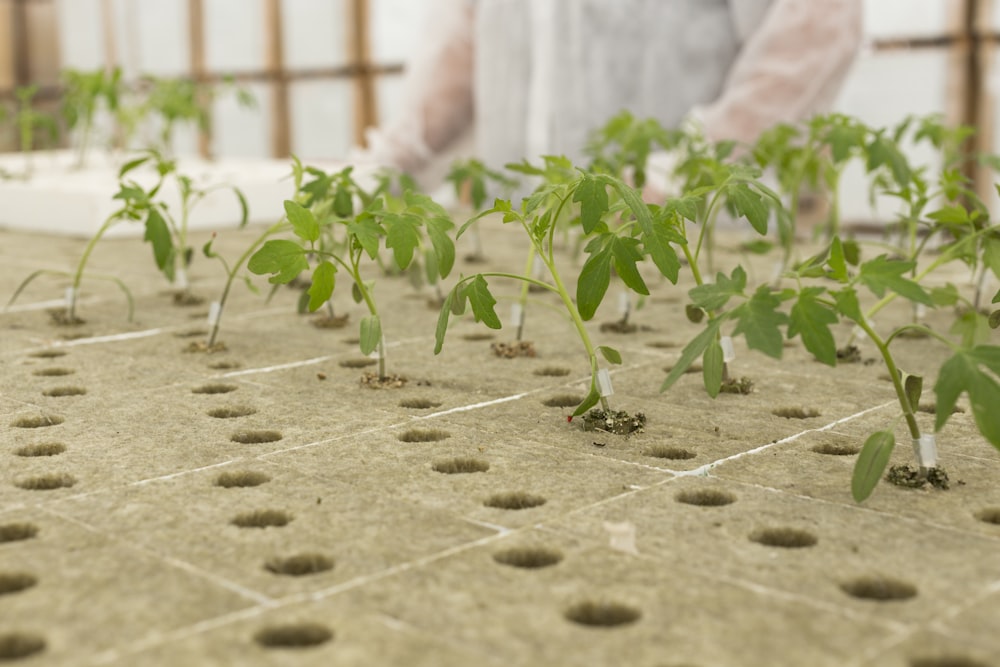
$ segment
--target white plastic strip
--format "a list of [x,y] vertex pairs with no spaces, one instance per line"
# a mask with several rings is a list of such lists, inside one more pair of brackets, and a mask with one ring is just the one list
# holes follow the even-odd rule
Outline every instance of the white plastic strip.
[[724,363],[730,363],[735,360],[736,356],[732,338],[729,336],[724,336],[720,338],[720,343],[723,353],[723,359]]
[[544,263],[542,259],[539,255],[535,255],[533,263],[532,273],[532,277],[537,279],[541,278],[544,274],[545,267]]
[[618,296],[618,310],[620,315],[624,316],[628,314],[630,310],[630,296],[628,292],[622,289]]
[[207,322],[208,326],[213,327],[218,324],[221,315],[222,307],[220,302],[214,301],[210,304]]
[[72,307],[76,300],[76,288],[72,286],[66,287],[64,300],[67,307]]
[[933,468],[937,466],[938,459],[937,452],[935,434],[922,434],[919,439],[912,439],[912,442],[915,456],[921,468]]
[[614,392],[609,371],[603,368],[598,370],[597,377],[597,385],[601,397],[610,397]]
[[523,322],[523,318],[524,314],[523,309],[520,303],[515,303],[511,305],[510,316],[510,326],[515,327],[520,327]]

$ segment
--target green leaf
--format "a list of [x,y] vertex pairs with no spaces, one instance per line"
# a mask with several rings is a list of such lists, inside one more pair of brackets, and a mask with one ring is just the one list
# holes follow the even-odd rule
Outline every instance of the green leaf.
[[320,234],[320,230],[318,222],[312,212],[294,201],[288,200],[284,200],[284,209],[295,234],[304,241],[313,242],[318,241]]
[[360,336],[359,343],[362,354],[369,355],[377,350],[382,337],[382,331],[379,317],[375,314],[362,319],[360,323]]
[[613,258],[613,265],[617,274],[630,289],[641,295],[649,295],[649,291],[637,267],[637,263],[643,261],[643,256],[638,248],[639,242],[635,238],[614,236],[610,245]]
[[721,273],[717,274],[715,283],[706,283],[691,289],[689,293],[694,305],[709,311],[720,310],[734,296],[742,295],[747,283],[747,276],[745,271],[741,266],[737,266],[732,272],[731,277],[727,277]]
[[173,260],[175,251],[169,227],[157,208],[151,208],[146,219],[144,240],[151,242],[157,267],[172,281],[174,277],[174,264]]
[[739,320],[733,331],[734,335],[743,333],[749,348],[758,350],[776,359],[781,357],[783,350],[783,338],[780,326],[788,324],[788,316],[776,309],[781,305],[781,300],[775,296],[767,285],[761,285],[750,299],[733,311],[732,315]]
[[[964,392],[968,393],[975,422],[983,436],[996,448],[1000,450],[1000,412],[997,408],[1000,404],[1000,385],[996,378],[1000,373],[1000,346],[979,345],[971,349],[959,350],[941,366],[934,388],[937,397],[936,406],[935,431],[941,431],[952,413],[958,398]],[[993,375],[983,370],[979,366],[985,366]]]
[[489,291],[487,282],[482,275],[476,275],[463,289],[463,296],[468,299],[472,309],[474,317],[477,322],[481,321],[492,329],[497,330],[502,328],[501,322],[495,311],[496,300]]
[[672,283],[676,283],[679,275],[680,263],[676,254],[669,244],[670,240],[679,238],[677,233],[664,224],[654,224],[654,220],[649,208],[642,199],[637,191],[618,180],[607,176],[597,175],[596,178],[614,188],[636,218],[642,231],[642,240],[644,249],[649,253],[654,263],[663,275],[669,279]]
[[590,234],[600,221],[603,215],[609,211],[609,199],[604,183],[586,174],[581,177],[572,200],[581,204],[581,222],[585,234]]
[[397,266],[402,270],[407,268],[413,259],[415,249],[419,246],[420,239],[419,228],[420,220],[413,215],[391,215],[384,218],[382,222],[387,231],[386,242],[386,247],[392,249]]
[[687,304],[685,307],[685,313],[688,320],[695,324],[701,323],[707,313],[705,310],[692,304]]
[[880,480],[891,456],[895,443],[894,434],[888,431],[883,431],[872,434],[863,445],[856,462],[852,476],[851,488],[854,500],[859,503],[868,498]]
[[716,398],[720,392],[724,370],[724,352],[718,340],[713,340],[707,347],[704,352],[702,359],[703,367],[703,380],[706,391],[711,398]]
[[910,412],[915,413],[919,411],[919,404],[923,388],[923,380],[922,376],[904,373],[903,377],[904,393],[906,394],[910,407]]
[[243,228],[248,224],[249,218],[249,206],[246,198],[243,192],[239,188],[233,187],[232,191],[236,197],[240,210],[240,218],[238,226],[239,228]]
[[347,233],[351,237],[358,243],[371,259],[375,259],[379,251],[381,235],[383,231],[381,227],[375,219],[369,215],[363,215],[347,224]]
[[930,296],[919,284],[901,275],[913,269],[915,263],[911,261],[890,260],[886,255],[882,255],[862,264],[860,268],[859,279],[865,285],[878,297],[882,298],[887,290],[894,292],[900,296],[915,302],[927,305],[934,305]]
[[821,287],[806,287],[800,293],[798,299],[791,309],[788,330],[788,338],[800,335],[806,348],[817,359],[827,365],[834,366],[837,360],[835,339],[829,326],[837,323],[839,319],[835,311],[825,304],[820,303],[817,299],[825,291]]
[[991,329],[996,329],[1000,328],[1000,310],[996,310],[991,313],[988,319],[988,324]]
[[324,303],[330,299],[334,290],[336,269],[335,265],[328,261],[323,261],[314,269],[310,286],[308,290],[309,297],[308,310],[313,313]]
[[432,244],[436,260],[436,267],[438,274],[441,278],[446,278],[454,266],[455,258],[455,249],[454,244],[448,232],[454,228],[454,224],[447,218],[428,218],[425,222],[427,232]]
[[285,240],[269,240],[256,252],[249,259],[247,266],[251,272],[258,275],[275,274],[268,280],[273,284],[285,284],[291,281],[303,271],[308,270],[309,265],[302,247],[293,241]]
[[701,357],[706,348],[715,341],[724,318],[717,318],[709,322],[704,330],[683,348],[679,359],[660,387],[661,392],[666,391],[682,376],[695,360]]
[[364,300],[364,296],[361,290],[361,288],[356,282],[352,282],[352,286],[351,290],[352,298],[355,303],[360,304]]
[[762,196],[747,183],[742,182],[731,185],[727,190],[728,201],[738,215],[746,218],[757,233],[762,235],[767,233],[769,215],[770,211]]
[[834,237],[829,252],[828,265],[830,269],[830,277],[841,283],[846,283],[849,278],[847,270],[847,264],[842,243],[839,237]]
[[352,216],[354,212],[354,206],[350,190],[342,186],[336,189],[333,202],[333,208],[334,214],[341,218],[348,218]]
[[125,163],[119,171],[118,178],[120,180],[131,171],[144,164],[151,159],[153,159],[148,155],[143,157],[137,158]]
[[933,304],[938,307],[955,305],[959,299],[959,293],[957,288],[953,283],[948,283],[943,287],[937,286],[930,289],[930,294]]
[[609,363],[619,365],[622,363],[622,358],[620,352],[613,348],[606,346],[598,346],[598,350]]
[[860,262],[861,252],[860,244],[854,239],[850,239],[842,241],[842,245],[846,262],[852,266],[858,266],[859,262]]
[[592,318],[603,299],[609,286],[612,265],[626,285],[639,294],[648,295],[649,291],[636,266],[637,262],[642,261],[642,255],[638,249],[638,241],[627,237],[623,238],[609,232],[593,238],[585,248],[590,255],[578,275],[576,296],[580,315],[586,321]]
[[594,379],[592,377],[589,393],[577,407],[572,414],[573,418],[582,415],[596,405],[600,400],[600,394],[598,390]]
[[988,341],[991,337],[991,329],[988,318],[975,310],[966,310],[956,317],[949,330],[950,333],[961,337],[963,347],[971,347]]
[[837,307],[837,311],[849,319],[855,322],[860,322],[865,320],[864,314],[862,313],[856,290],[849,287],[832,293]]

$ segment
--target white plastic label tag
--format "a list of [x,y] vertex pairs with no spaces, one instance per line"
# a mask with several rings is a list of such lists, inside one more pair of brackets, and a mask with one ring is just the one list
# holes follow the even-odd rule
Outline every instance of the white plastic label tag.
[[215,326],[219,321],[222,309],[221,302],[214,301],[210,303],[207,322],[209,326]]
[[601,397],[609,397],[614,393],[611,381],[610,372],[606,369],[599,369],[597,376],[597,385]]
[[915,455],[921,468],[932,468],[937,466],[938,459],[936,445],[935,434],[922,434],[919,439],[913,439],[912,441]]
[[624,316],[628,314],[630,310],[630,296],[628,292],[624,290],[619,293],[618,298],[618,310],[620,315]]
[[724,336],[720,338],[720,343],[723,353],[723,359],[724,363],[729,363],[735,360],[735,351],[732,338],[729,336]]
[[523,322],[523,309],[520,303],[516,303],[511,305],[510,318],[512,327],[520,327]]
[[532,276],[535,278],[539,278],[543,275],[544,271],[544,263],[540,256],[536,255],[534,259],[532,271]]
[[915,315],[918,320],[922,320],[926,317],[927,309],[925,305],[921,303],[917,303],[915,306]]
[[76,300],[76,289],[72,286],[66,288],[65,293],[65,299],[67,306],[72,306]]

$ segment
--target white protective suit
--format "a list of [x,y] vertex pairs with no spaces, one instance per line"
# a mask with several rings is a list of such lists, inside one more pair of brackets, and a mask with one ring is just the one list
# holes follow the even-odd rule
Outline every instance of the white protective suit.
[[403,105],[391,127],[369,133],[369,156],[379,163],[392,165],[419,177],[429,163],[474,126],[476,155],[492,167],[546,154],[562,154],[579,161],[589,134],[624,108],[638,117],[654,117],[667,127],[676,127],[685,116],[694,115],[708,138],[752,142],[765,129],[778,122],[799,120],[830,106],[862,40],[862,0],[435,0],[424,45],[408,66]]

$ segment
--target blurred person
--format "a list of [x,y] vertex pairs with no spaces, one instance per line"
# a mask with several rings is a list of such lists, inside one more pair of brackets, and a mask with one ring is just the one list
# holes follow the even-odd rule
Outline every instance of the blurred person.
[[[862,0],[434,0],[422,43],[406,70],[402,106],[395,110],[395,121],[383,128],[370,130],[364,160],[401,169],[429,188],[441,176],[440,161],[471,130],[475,155],[491,167],[557,153],[579,162],[590,134],[624,108],[637,117],[652,117],[668,128],[691,122],[708,139],[752,143],[762,131],[779,122],[793,122],[829,109],[862,41]],[[677,157],[663,152],[650,156],[650,184],[663,190]]]

